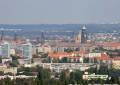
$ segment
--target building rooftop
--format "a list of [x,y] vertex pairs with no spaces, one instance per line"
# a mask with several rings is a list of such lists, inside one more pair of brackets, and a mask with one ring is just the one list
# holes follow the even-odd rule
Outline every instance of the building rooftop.
[[105,42],[103,43],[97,43],[97,45],[102,46],[115,47],[116,47],[120,46],[120,43],[118,42]]
[[61,58],[65,57],[74,58],[80,58],[81,56],[82,55],[86,52],[82,50],[81,51],[77,51],[68,53],[67,52],[55,53],[49,53],[48,56],[52,58]]

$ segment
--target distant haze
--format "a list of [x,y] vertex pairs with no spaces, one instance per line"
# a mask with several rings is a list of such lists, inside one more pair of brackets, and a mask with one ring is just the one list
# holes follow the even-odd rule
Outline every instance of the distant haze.
[[120,23],[120,0],[0,0],[0,24],[38,24],[45,23],[43,24],[49,23],[47,24],[56,23],[77,23]]

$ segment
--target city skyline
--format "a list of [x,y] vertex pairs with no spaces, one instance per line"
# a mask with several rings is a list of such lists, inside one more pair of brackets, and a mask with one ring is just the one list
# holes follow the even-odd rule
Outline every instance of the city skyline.
[[119,12],[120,4],[120,0],[0,0],[0,85],[82,85],[91,85],[101,84],[99,85],[107,84],[111,85],[115,84],[116,85],[120,84],[120,10]]
[[0,24],[55,24],[64,24],[81,23],[116,23],[120,23],[120,13],[118,8],[120,8],[120,1],[118,0],[81,0],[51,0],[53,1],[47,0],[35,0],[37,1],[29,0],[19,0],[21,1],[15,0],[11,0],[13,1],[7,0],[0,0],[0,12],[1,10],[0,17]]

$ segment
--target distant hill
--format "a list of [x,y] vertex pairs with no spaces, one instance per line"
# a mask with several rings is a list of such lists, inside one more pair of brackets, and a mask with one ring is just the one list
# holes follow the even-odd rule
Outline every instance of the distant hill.
[[[22,24],[14,25],[10,24],[12,25],[8,24],[0,24],[0,28],[9,29],[19,29],[23,30],[21,31],[16,32],[18,31],[15,32],[20,36],[31,36],[32,38],[33,34],[35,36],[40,36],[40,32],[43,31],[48,33],[53,32],[57,32],[52,34],[59,34],[64,35],[66,31],[75,32],[75,33],[77,32],[82,28],[83,24]],[[120,32],[120,24],[87,24],[85,25],[87,29],[87,30],[89,33],[98,32],[113,32],[115,30],[118,32]],[[8,35],[12,35],[14,34],[14,30],[13,32],[11,31],[6,31],[5,34]]]
[[[32,31],[30,30],[35,31],[42,31],[40,30],[47,31],[77,31],[81,29],[83,25],[84,24],[24,24],[12,25],[4,24],[0,24],[0,28],[15,29],[22,29],[28,31]],[[110,32],[114,30],[120,30],[120,24],[89,24],[85,25],[87,28],[89,32],[102,32],[100,31]]]

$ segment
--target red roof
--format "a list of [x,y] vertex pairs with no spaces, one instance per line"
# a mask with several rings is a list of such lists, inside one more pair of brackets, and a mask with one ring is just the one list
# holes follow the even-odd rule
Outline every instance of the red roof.
[[58,44],[57,46],[64,47],[79,47],[81,45],[78,43],[60,43],[62,44]]
[[106,57],[98,57],[97,60],[112,60],[112,58]]
[[[85,53],[85,51],[74,51],[76,52],[72,52],[68,53],[67,52],[55,53],[49,53],[48,56],[52,58],[60,58],[67,57],[72,58],[76,58],[76,57],[73,57],[73,54],[80,54],[80,55]],[[77,59],[78,58],[79,58],[78,56]]]
[[116,57],[114,58],[112,59],[114,60],[120,60],[120,57]]
[[120,46],[120,43],[116,42],[105,42],[103,43],[97,43],[97,45],[104,46],[112,47],[116,47]]
[[95,59],[100,60],[112,60],[112,58],[110,58],[107,54],[103,53],[101,53],[101,57],[98,57]]

